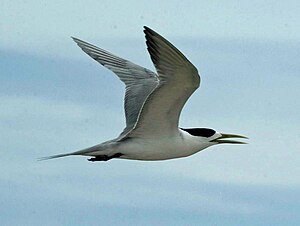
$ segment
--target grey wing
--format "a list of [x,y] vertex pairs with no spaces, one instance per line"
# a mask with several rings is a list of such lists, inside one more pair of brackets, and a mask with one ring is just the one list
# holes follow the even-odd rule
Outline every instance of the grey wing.
[[139,117],[135,126],[130,132],[129,136],[134,137],[149,137],[153,138],[167,136],[165,137],[178,135],[178,122],[181,111],[184,105],[193,92],[199,87],[200,79],[197,69],[193,65],[181,52],[168,41],[160,35],[147,27],[145,27],[146,42],[151,58],[157,70],[160,82],[156,89],[150,93],[141,110]]
[[126,121],[126,126],[120,136],[121,137],[129,132],[134,126],[136,122],[141,109],[145,100],[148,96],[155,88],[158,84],[158,79],[157,75],[153,72],[147,69],[112,54],[102,49],[83,41],[76,38],[72,38],[82,50],[91,57],[98,62],[115,73],[119,78],[126,85],[124,101],[124,106]]

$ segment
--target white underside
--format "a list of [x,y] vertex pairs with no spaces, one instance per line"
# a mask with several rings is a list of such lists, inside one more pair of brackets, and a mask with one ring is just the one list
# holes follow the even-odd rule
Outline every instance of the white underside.
[[214,145],[214,143],[209,142],[207,138],[192,136],[186,132],[178,129],[178,136],[162,138],[149,138],[145,139],[141,138],[130,138],[123,141],[115,142],[106,142],[102,144],[95,146],[95,150],[83,154],[81,155],[94,156],[103,155],[112,156],[117,153],[122,153],[122,156],[119,158],[138,160],[163,160],[184,157],[191,155],[204,149],[210,146]]

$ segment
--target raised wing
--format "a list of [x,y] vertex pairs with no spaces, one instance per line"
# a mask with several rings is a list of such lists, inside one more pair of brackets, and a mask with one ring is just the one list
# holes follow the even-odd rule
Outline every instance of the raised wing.
[[143,106],[135,126],[128,136],[133,137],[139,137],[150,138],[175,136],[178,135],[178,123],[180,114],[183,107],[187,100],[195,90],[199,87],[200,79],[197,70],[190,62],[180,51],[164,38],[149,28],[144,26],[144,32],[149,53],[158,73],[159,79],[159,85],[147,98]]
[[104,66],[112,71],[124,82],[126,86],[124,102],[124,106],[126,119],[126,127],[123,131],[120,136],[127,134],[133,127],[136,123],[139,113],[143,104],[145,100],[148,96],[158,84],[158,79],[157,75],[153,72],[147,69],[133,63],[129,61],[116,56],[102,49],[83,41],[76,38],[73,39],[81,49],[91,57]]

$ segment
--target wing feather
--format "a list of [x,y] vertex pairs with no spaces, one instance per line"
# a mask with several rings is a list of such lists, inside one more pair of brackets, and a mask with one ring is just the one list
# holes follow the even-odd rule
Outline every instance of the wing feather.
[[185,103],[192,94],[200,85],[200,78],[197,70],[191,62],[174,46],[168,41],[160,35],[146,26],[144,31],[149,54],[158,73],[159,84],[149,95],[143,105],[134,129],[129,132],[128,136],[137,137],[152,138],[166,136],[168,137],[178,135],[178,123],[180,114]]
[[126,126],[120,136],[121,137],[129,132],[135,125],[142,106],[148,96],[158,84],[158,79],[157,75],[153,72],[147,69],[114,55],[111,53],[93,45],[76,38],[72,38],[82,50],[91,57],[98,62],[115,73],[126,85],[125,92],[124,102],[124,106],[126,121]]

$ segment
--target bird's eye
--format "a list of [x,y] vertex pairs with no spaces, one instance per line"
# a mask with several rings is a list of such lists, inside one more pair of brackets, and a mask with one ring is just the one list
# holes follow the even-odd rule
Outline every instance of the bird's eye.
[[183,130],[194,136],[208,137],[206,138],[213,136],[216,132],[215,130],[207,128],[190,128],[186,129],[180,128]]

